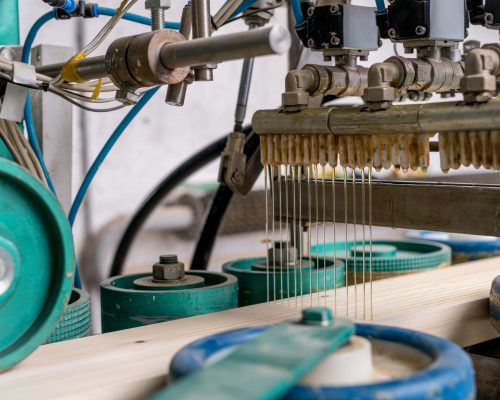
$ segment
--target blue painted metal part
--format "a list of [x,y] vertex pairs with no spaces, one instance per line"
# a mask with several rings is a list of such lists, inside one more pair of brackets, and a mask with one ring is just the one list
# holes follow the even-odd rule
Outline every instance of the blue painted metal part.
[[346,343],[354,332],[354,325],[346,320],[335,320],[330,309],[315,308],[304,311],[302,320],[282,323],[265,330],[251,340],[247,340],[224,357],[216,362],[196,371],[173,385],[153,396],[154,400],[168,400],[172,399],[195,400],[203,398],[207,399],[228,400],[232,399],[245,400],[263,400],[280,399],[312,369],[318,365],[329,354]]
[[19,31],[19,21],[18,4],[18,0],[0,0],[0,45],[18,45],[20,40]]
[[[321,387],[313,388],[301,385],[297,385],[291,389],[283,399],[290,400],[346,400],[350,399],[363,400],[383,399],[394,400],[436,399],[445,400],[475,399],[475,384],[472,364],[468,356],[460,347],[446,340],[426,334],[399,328],[365,324],[356,324],[356,335],[368,338],[389,341],[416,348],[431,357],[434,361],[429,367],[407,378],[367,385],[339,387]],[[192,343],[183,348],[174,358],[170,366],[169,377],[173,380],[178,380],[203,368],[214,358],[223,351],[228,352],[230,348],[257,337],[270,328],[265,327],[248,328],[216,334]],[[209,393],[205,398],[210,398]]]
[[500,332],[500,276],[497,276],[494,280],[492,284],[490,295],[490,307],[491,321],[493,326]]

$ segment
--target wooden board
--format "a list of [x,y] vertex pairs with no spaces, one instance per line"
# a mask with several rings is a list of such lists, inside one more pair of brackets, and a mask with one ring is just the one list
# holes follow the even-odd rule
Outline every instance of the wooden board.
[[[0,393],[2,399],[118,399],[122,400],[142,398],[164,384],[170,360],[180,348],[196,339],[222,331],[243,327],[273,323],[300,315],[300,309],[287,302],[259,305],[108,334],[43,346],[26,360],[12,370],[0,375]],[[464,346],[495,338],[497,334],[489,324],[488,296],[492,279],[500,273],[500,257],[453,267],[374,282],[374,322],[424,331],[451,339]],[[337,290],[337,315],[342,316],[346,314],[345,288]],[[358,290],[358,310],[362,310],[362,286]],[[352,286],[349,291],[350,295],[351,316],[354,304]],[[328,291],[326,301],[333,306],[333,293]],[[310,297],[305,295],[304,306],[309,305]],[[317,297],[313,296],[313,305],[317,305]]]

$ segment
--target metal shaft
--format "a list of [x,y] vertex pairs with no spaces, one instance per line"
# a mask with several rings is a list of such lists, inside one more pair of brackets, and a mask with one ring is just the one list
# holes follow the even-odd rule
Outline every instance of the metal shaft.
[[[239,89],[237,104],[235,114],[235,123],[234,132],[241,132],[246,114],[247,107],[249,95],[254,63],[254,57],[250,58],[245,58],[243,65],[242,72]],[[256,25],[252,25],[248,28],[251,30],[255,29]]]
[[[170,105],[177,106],[183,106],[187,90],[188,82],[185,80],[177,84],[172,85],[168,85],[166,97],[165,102]],[[179,33],[182,33],[187,40],[191,40],[193,35],[192,11],[192,7],[189,3],[184,6],[181,18],[180,27]]]
[[[105,64],[105,56],[98,56],[84,59],[78,62],[77,72],[83,79],[87,80],[91,80],[100,78],[105,77],[108,75],[106,71]],[[35,68],[38,73],[53,77],[57,76],[65,64],[66,63],[58,63]]]
[[161,60],[165,67],[173,69],[178,67],[202,65],[210,63],[216,63],[238,59],[273,54],[281,54],[287,51],[290,45],[290,34],[286,29],[280,26],[272,26],[274,27],[239,33],[217,36],[205,39],[195,39],[190,41],[175,43],[165,46],[161,51],[160,56]]
[[[210,0],[192,0],[192,14],[193,36],[194,39],[203,38],[207,38],[211,36],[211,23]],[[216,66],[202,65],[195,68],[194,72],[195,80],[200,81],[213,81],[213,68]]]
[[[289,32],[281,26],[273,26],[273,27],[200,39],[196,39],[173,43],[164,46],[160,51],[160,62],[168,69],[203,65],[233,60],[273,54],[282,54],[289,49],[291,40]],[[77,70],[81,77],[87,80],[102,78],[108,76],[105,65],[105,55],[83,59],[77,63]],[[54,77],[59,73],[64,64],[53,64],[37,68],[37,72]]]

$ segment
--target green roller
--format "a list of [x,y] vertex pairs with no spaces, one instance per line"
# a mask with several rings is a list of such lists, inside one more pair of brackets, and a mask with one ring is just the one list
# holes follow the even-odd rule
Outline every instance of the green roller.
[[18,0],[0,0],[0,46],[5,45],[18,45],[20,37],[19,32],[19,23]]
[[87,332],[89,335],[91,331],[91,314],[90,297],[88,293],[82,290],[75,288],[73,288],[69,302],[64,311],[64,314],[54,330],[47,339],[47,343],[52,343],[60,341],[73,339],[84,336],[81,334]]
[[224,264],[222,268],[224,272],[234,275],[238,278],[239,292],[239,305],[244,306],[266,302],[269,296],[270,301],[297,295],[313,293],[345,285],[345,272],[344,263],[338,259],[336,265],[332,258],[320,256],[298,258],[294,247],[287,242],[277,242],[268,251],[268,257],[241,259]]
[[[451,261],[451,249],[443,244],[426,241],[392,240],[388,241],[380,240],[373,240],[371,248],[372,272],[372,279],[376,280],[399,275],[427,270],[450,265]],[[354,282],[354,271],[358,282],[363,281],[363,273],[365,280],[369,280],[370,262],[370,245],[367,240],[363,249],[363,242],[355,242],[340,242],[335,245],[331,243],[311,247],[311,253],[322,255],[335,256],[346,263],[349,271],[348,282]]]
[[0,371],[6,370],[24,359],[40,345],[46,342],[47,338],[56,326],[70,297],[74,274],[75,261],[71,230],[66,217],[57,200],[44,185],[18,165],[6,160],[0,160],[0,327],[8,327],[8,329],[0,329]]
[[228,274],[200,271],[184,271],[184,264],[178,261],[176,256],[160,256],[160,261],[153,266],[153,274],[145,273],[114,277],[103,282],[100,289],[101,303],[102,332],[109,332],[215,312],[236,308],[238,303],[237,294],[238,290],[236,277]]

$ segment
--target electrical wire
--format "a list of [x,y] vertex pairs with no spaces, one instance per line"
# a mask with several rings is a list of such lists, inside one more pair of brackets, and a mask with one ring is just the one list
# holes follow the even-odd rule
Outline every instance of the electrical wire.
[[160,87],[156,87],[148,91],[140,98],[138,102],[127,114],[109,138],[90,167],[79,189],[71,207],[68,217],[71,227],[74,224],[78,211],[89,188],[91,183],[95,176],[99,168],[113,147],[114,145],[137,115],[158,91]]
[[296,26],[300,25],[304,22],[304,18],[301,9],[300,0],[291,0],[292,11],[295,19],[296,25],[295,23]]
[[[144,224],[152,213],[175,188],[184,182],[187,178],[219,157],[226,145],[228,135],[226,135],[211,143],[190,157],[162,179],[158,185],[151,191],[139,207],[127,225],[116,249],[111,266],[109,276],[113,276],[122,275],[126,259],[134,241]],[[248,126],[243,128],[243,133],[248,134],[252,128]]]
[[383,0],[375,0],[377,9],[377,12],[384,12],[386,9],[385,5],[385,1]]
[[[121,18],[128,21],[137,23],[148,26],[151,26],[151,19],[137,14],[129,13],[125,13]],[[106,7],[102,7],[98,6],[97,9],[98,14],[96,15],[112,16],[116,13],[116,9]],[[178,30],[180,27],[180,23],[176,22],[172,22],[166,21],[163,26],[167,29],[171,29]]]
[[279,4],[274,6],[251,11],[247,13],[228,19],[222,26],[224,26],[230,23],[247,17],[253,15],[264,12],[267,12],[278,8],[282,6],[282,4]]

